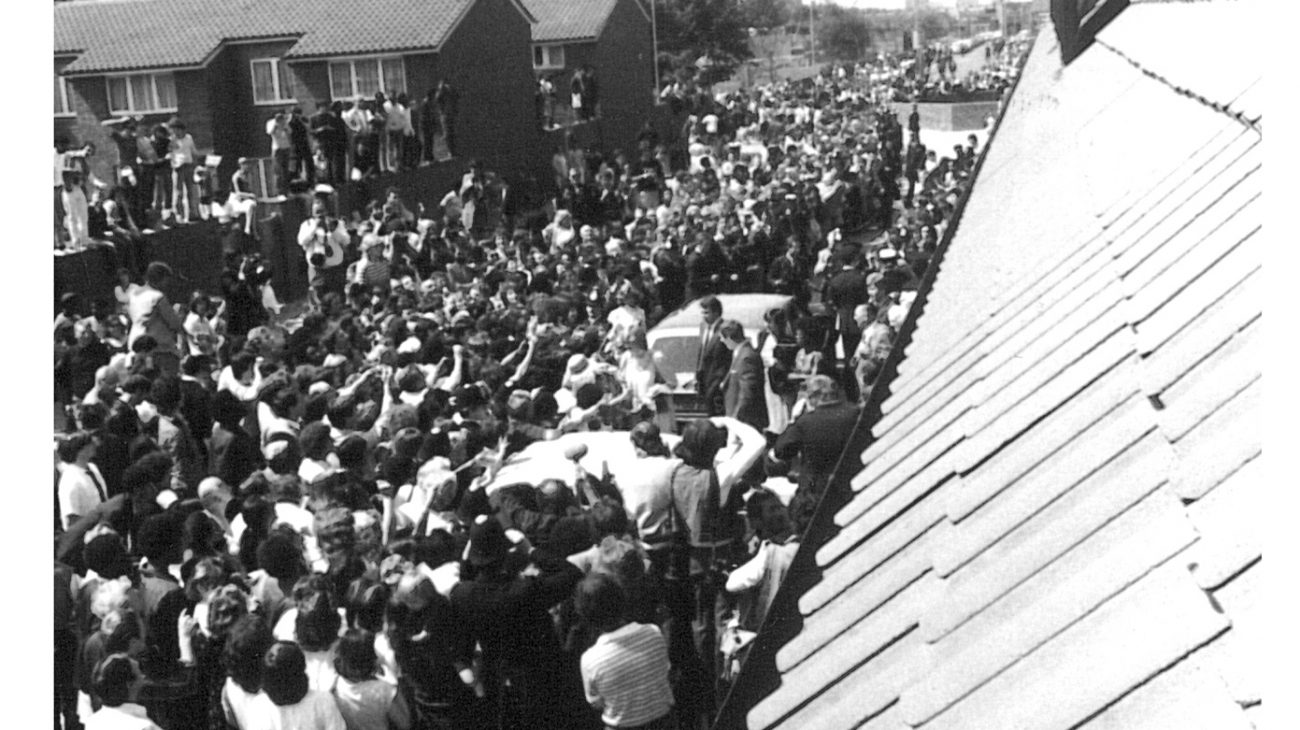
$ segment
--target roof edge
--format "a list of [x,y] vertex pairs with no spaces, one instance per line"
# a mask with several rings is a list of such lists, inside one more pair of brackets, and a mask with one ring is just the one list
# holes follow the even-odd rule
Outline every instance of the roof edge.
[[[776,652],[789,637],[780,635],[802,626],[803,615],[797,606],[800,596],[819,580],[822,568],[817,565],[816,553],[839,529],[833,521],[838,510],[856,495],[848,484],[862,468],[861,454],[874,442],[873,430],[881,415],[881,405],[889,396],[890,387],[922,316],[949,247],[956,235],[972,191],[973,184],[958,202],[954,215],[939,244],[887,358],[860,412],[858,420],[849,436],[806,530],[785,579],[778,588],[762,626],[750,648],[750,653],[722,703],[712,726],[716,730],[747,726],[746,716],[780,681],[780,672],[775,667]],[[976,181],[1011,104],[1006,102],[1002,107],[982,152],[976,161],[972,176]],[[1032,53],[1032,47],[1020,60],[1018,73],[1006,99],[1013,98],[1023,76],[1024,69]]]

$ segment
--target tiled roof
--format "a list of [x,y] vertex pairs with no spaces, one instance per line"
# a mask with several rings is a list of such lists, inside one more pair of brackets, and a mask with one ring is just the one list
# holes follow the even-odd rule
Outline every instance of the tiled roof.
[[79,57],[65,69],[66,74],[199,65],[220,47],[221,41],[277,37],[298,37],[298,42],[285,55],[294,58],[437,49],[475,0],[375,0],[361,4],[352,0],[319,0],[307,6],[297,0],[230,0],[215,4],[198,0],[103,0],[96,2],[57,3],[54,7],[54,53],[76,53]]
[[1253,522],[1264,508],[1259,458],[1262,155],[1256,3],[1133,4],[1098,35],[1097,42],[1064,69],[1050,28],[1040,33],[991,146],[872,432],[848,501],[834,513],[829,536],[810,533],[795,563],[813,576],[783,595],[788,637],[764,649],[761,635],[718,727],[781,728],[1251,728],[1257,719],[1261,688],[1260,540]]
[[534,42],[551,42],[592,39],[597,38],[619,0],[525,0],[525,4],[538,21],[533,27],[532,38]]

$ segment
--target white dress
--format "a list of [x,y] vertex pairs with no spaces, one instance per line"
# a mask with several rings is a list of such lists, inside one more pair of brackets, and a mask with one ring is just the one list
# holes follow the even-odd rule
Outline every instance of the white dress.
[[765,338],[760,353],[764,366],[764,391],[769,423],[765,430],[770,433],[779,435],[787,428],[790,422],[790,407],[786,400],[772,389],[770,379],[767,375],[768,370],[776,364],[775,353],[778,338],[770,335]]

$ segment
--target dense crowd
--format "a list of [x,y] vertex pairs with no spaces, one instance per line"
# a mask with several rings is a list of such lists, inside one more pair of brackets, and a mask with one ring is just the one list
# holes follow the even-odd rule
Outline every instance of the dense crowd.
[[[161,262],[122,270],[115,302],[65,295],[54,323],[56,394],[70,421],[56,448],[55,727],[272,728],[672,728],[707,724],[764,617],[875,378],[970,176],[976,140],[940,156],[874,98],[868,70],[714,96],[683,82],[667,93],[687,122],[662,136],[648,125],[632,151],[603,154],[566,144],[554,154],[557,193],[547,201],[535,181],[496,178],[474,163],[434,210],[410,210],[397,189],[360,211],[338,211],[331,187],[317,187],[311,216],[299,229],[312,294],[300,320],[282,317],[264,263],[239,245],[229,249],[221,289],[172,302],[176,276]],[[513,481],[499,477],[532,450],[605,434],[628,446],[633,469],[589,471],[575,465],[571,478]],[[646,335],[665,314],[697,300],[703,321],[694,383],[679,383]],[[768,311],[760,334],[729,318],[716,295],[749,292],[787,293],[790,305]],[[687,386],[701,395],[709,417],[677,420],[673,392]],[[242,230],[253,213],[235,211],[231,233]]]
[[998,101],[1015,78],[1019,61],[1028,47],[1028,38],[1015,37],[1010,39],[995,39],[982,44],[982,49],[967,51],[984,61],[979,68],[960,73],[955,52],[943,44],[927,46],[903,55],[880,53],[870,67],[869,73],[877,91],[877,99],[887,99],[897,102],[937,102]]

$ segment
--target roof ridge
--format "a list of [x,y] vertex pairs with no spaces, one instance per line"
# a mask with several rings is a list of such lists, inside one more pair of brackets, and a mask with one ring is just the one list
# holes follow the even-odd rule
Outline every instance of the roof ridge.
[[[1244,111],[1234,111],[1231,107],[1231,102],[1216,102],[1191,89],[1178,85],[1164,76],[1148,68],[1124,52],[1098,38],[1094,43],[1114,54],[1147,76],[1167,87],[1175,93],[1195,101],[1217,113],[1221,114],[1254,131],[1262,136],[1261,115],[1252,119],[1246,116]],[[1165,2],[1202,3],[1225,0],[1165,0]]]

